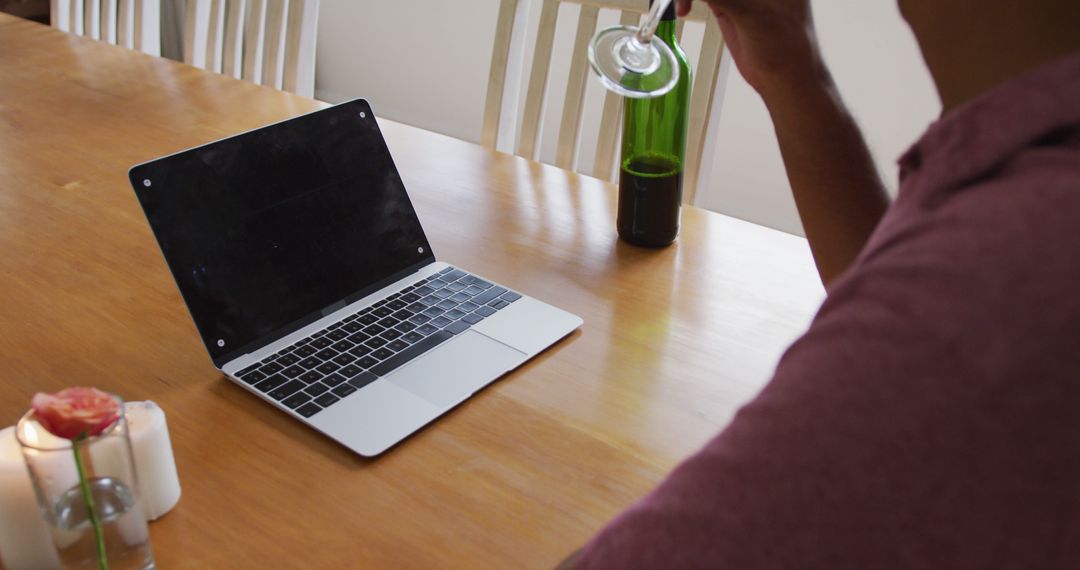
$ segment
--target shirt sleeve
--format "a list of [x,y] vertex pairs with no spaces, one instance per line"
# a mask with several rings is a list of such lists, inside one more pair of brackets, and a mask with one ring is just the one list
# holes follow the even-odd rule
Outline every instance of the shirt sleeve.
[[[658,488],[609,524],[579,553],[578,568],[1050,568],[1079,553],[1062,545],[1080,537],[1079,411],[1077,301],[1047,309],[1045,297],[1058,299],[1069,290],[1060,280],[1078,273],[1060,261],[1036,261],[1037,231],[1017,246],[1017,228],[990,227],[997,215],[957,222],[945,212],[891,234],[863,257],[836,285],[806,334],[785,353],[770,384],[707,446],[676,469]],[[1025,278],[1002,280],[1003,272]],[[1033,276],[1050,282],[1029,283]]]

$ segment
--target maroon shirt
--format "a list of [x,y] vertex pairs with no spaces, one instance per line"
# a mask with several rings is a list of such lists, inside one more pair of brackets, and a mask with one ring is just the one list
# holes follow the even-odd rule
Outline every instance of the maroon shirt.
[[773,380],[718,437],[674,471],[654,492],[613,521],[580,554],[582,568],[670,568],[767,569],[804,568],[1029,569],[1080,569],[1080,52],[995,88],[944,116],[902,160],[901,192],[854,265],[836,281],[809,331],[784,354]]

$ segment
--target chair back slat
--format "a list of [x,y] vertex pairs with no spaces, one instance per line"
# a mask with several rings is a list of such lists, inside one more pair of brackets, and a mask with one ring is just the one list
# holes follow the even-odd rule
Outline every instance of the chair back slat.
[[501,0],[497,19],[496,34],[493,47],[492,58],[486,97],[481,139],[484,146],[495,147],[498,134],[498,128],[501,116],[509,54],[512,37],[513,23],[519,0]]
[[283,73],[286,19],[289,0],[270,0],[267,5],[264,56],[263,68],[261,84],[282,90],[283,82]]
[[117,0],[101,0],[101,40],[111,44],[117,44],[117,27],[118,21]]
[[314,86],[316,38],[316,26],[306,24],[318,21],[319,2],[310,0],[292,0],[288,11],[283,84],[284,90],[310,97],[314,95]]
[[268,0],[251,0],[251,7],[244,28],[243,68],[242,79],[258,84],[262,83],[265,40],[265,31]]
[[684,191],[683,202],[692,204],[696,196],[698,177],[701,167],[709,118],[715,96],[715,86],[719,67],[724,48],[722,34],[716,21],[710,18],[707,23],[698,66],[699,71],[692,89],[688,127],[688,137],[686,157],[687,162],[684,169]]
[[573,51],[568,82],[561,120],[557,150],[556,165],[565,169],[573,169],[578,147],[578,143],[586,84],[590,72],[587,57],[588,45],[596,30],[599,10],[596,6],[581,6]]
[[[601,135],[598,139],[596,158],[594,164],[593,176],[607,180],[612,178],[616,145],[619,138],[618,134],[621,130],[621,125],[623,98],[613,92],[605,90],[600,127]],[[640,20],[640,14],[629,11],[623,11],[620,16],[620,25],[636,25]],[[603,136],[607,133],[611,136]]]
[[238,79],[242,78],[243,46],[243,27],[247,6],[247,0],[233,0],[226,3],[228,4],[225,18],[223,48],[223,64],[222,73]]
[[525,105],[520,130],[521,130],[515,154],[534,160],[537,146],[537,138],[541,113],[548,80],[548,73],[558,11],[558,0],[541,0],[543,1],[530,77],[527,89]]

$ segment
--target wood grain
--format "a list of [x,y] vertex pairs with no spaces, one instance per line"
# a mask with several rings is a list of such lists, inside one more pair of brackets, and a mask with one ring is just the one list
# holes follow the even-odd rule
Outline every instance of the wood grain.
[[161,568],[337,568],[341,567],[462,568],[551,567],[717,432],[767,380],[782,349],[803,330],[823,295],[805,240],[702,210],[684,208],[682,235],[674,246],[659,250],[638,249],[615,240],[615,188],[604,182],[385,120],[382,126],[437,256],[579,314],[586,320],[582,329],[376,460],[363,460],[226,381],[211,365],[125,177],[135,163],[319,108],[318,102],[0,15],[0,239],[0,426],[15,422],[35,392],[91,384],[134,400],[153,399],[167,411],[184,492],[178,508],[150,526],[154,550]]

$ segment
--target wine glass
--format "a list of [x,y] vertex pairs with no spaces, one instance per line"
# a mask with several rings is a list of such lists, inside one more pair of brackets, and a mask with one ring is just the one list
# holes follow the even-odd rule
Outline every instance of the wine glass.
[[673,0],[655,0],[644,24],[640,28],[631,26],[616,26],[604,29],[596,34],[589,46],[588,57],[592,68],[609,90],[628,98],[649,98],[662,96],[673,89],[679,78],[679,67],[674,53],[664,41],[654,40],[654,34],[663,14]]

